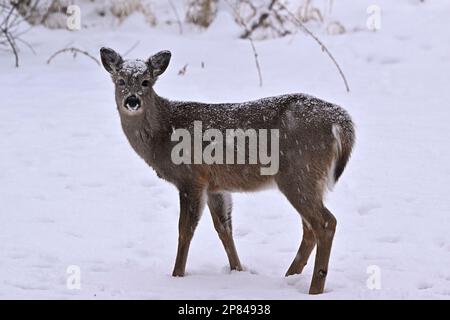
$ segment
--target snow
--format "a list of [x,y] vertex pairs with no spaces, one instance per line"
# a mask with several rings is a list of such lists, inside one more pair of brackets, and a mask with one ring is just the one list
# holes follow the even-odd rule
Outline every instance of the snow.
[[[347,93],[332,63],[312,39],[300,34],[256,43],[265,85],[260,89],[250,44],[236,37],[238,33],[224,12],[208,31],[187,30],[180,36],[176,25],[150,28],[143,17],[129,17],[122,25],[113,28],[95,27],[72,32],[35,27],[27,36],[38,54],[22,49],[19,69],[14,68],[12,56],[0,51],[0,182],[0,298],[177,299],[357,299],[450,298],[450,198],[447,191],[450,157],[448,146],[450,49],[449,4],[445,1],[377,1],[382,10],[381,30],[374,32],[365,31],[366,9],[372,2],[342,0],[332,9],[335,16],[351,31],[339,36],[329,36],[320,27],[315,30],[340,63],[350,83],[351,92]],[[230,273],[225,253],[206,209],[193,240],[184,279],[170,277],[176,253],[178,217],[178,197],[176,189],[162,180],[133,152],[121,130],[114,99],[113,85],[107,72],[84,56],[59,55],[47,66],[46,61],[51,54],[70,43],[97,56],[102,45],[124,53],[138,41],[139,45],[126,57],[146,59],[155,52],[166,49],[172,52],[172,61],[154,89],[162,96],[175,100],[211,102],[237,102],[286,93],[304,92],[346,107],[356,124],[357,143],[350,163],[332,192],[327,195],[327,205],[338,220],[325,293],[319,296],[308,295],[314,257],[301,275],[284,278],[284,274],[295,255],[301,238],[300,217],[277,190],[269,190],[251,194],[233,194],[233,225],[237,250],[247,271]],[[68,266],[79,266],[81,271],[81,290],[69,290],[66,285]],[[380,290],[370,290],[366,284],[374,265],[381,271]],[[186,75],[178,76],[178,71],[187,64]]]
[[127,74],[131,75],[133,77],[137,77],[144,74],[147,71],[148,67],[145,61],[138,59],[134,59],[132,60],[125,60],[121,68],[121,70]]

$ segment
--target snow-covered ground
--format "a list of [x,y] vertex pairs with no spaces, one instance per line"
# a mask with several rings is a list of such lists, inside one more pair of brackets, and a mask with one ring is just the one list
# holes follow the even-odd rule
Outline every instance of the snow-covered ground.
[[[381,1],[376,1],[382,10],[381,30],[377,33],[361,30],[333,37],[318,29],[319,35],[339,61],[350,82],[351,92],[347,93],[333,65],[312,39],[300,34],[279,39],[256,42],[265,84],[259,88],[251,47],[247,41],[238,39],[238,30],[229,14],[223,12],[207,32],[188,30],[181,37],[176,27],[149,28],[140,16],[133,16],[116,28],[90,28],[75,32],[34,28],[27,35],[38,54],[22,49],[20,69],[14,68],[12,57],[3,51],[0,56],[0,298],[99,298],[236,299],[450,298],[450,198],[448,194],[450,122],[450,4],[446,1]],[[312,297],[307,294],[311,279],[312,259],[302,275],[285,278],[284,274],[295,255],[301,238],[300,217],[277,190],[234,195],[234,235],[240,257],[247,271],[229,273],[225,253],[213,227],[209,212],[205,211],[191,246],[186,278],[172,278],[171,274],[176,252],[178,215],[178,198],[176,189],[158,178],[130,148],[121,130],[113,95],[113,86],[106,71],[85,57],[57,56],[49,66],[45,61],[54,52],[70,43],[97,55],[102,45],[124,52],[139,40],[139,44],[128,56],[144,58],[161,49],[171,49],[173,56],[170,67],[155,86],[159,94],[170,98],[211,102],[238,101],[291,92],[305,92],[344,106],[357,123],[357,144],[351,160],[334,192],[328,195],[327,204],[338,220],[325,294]],[[373,1],[346,1],[335,3],[334,15],[347,26],[365,26],[367,6]],[[81,290],[70,290],[66,287],[67,267],[75,264],[81,269]],[[381,269],[381,290],[369,290],[367,268],[374,265]],[[187,71],[183,77],[177,73],[186,63]]]

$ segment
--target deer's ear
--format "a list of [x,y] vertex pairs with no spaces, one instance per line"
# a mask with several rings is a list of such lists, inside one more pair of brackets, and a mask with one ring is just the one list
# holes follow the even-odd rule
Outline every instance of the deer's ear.
[[118,71],[122,65],[123,61],[122,57],[116,52],[113,49],[102,47],[100,51],[101,59],[102,63],[104,67],[109,73],[113,73]]
[[162,74],[167,68],[169,64],[171,57],[171,52],[166,50],[157,53],[149,58],[147,63],[151,68],[153,75],[154,79],[155,78]]

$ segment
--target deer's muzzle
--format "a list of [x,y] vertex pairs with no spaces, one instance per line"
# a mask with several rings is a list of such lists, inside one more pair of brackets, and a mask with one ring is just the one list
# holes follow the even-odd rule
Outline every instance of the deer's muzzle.
[[136,111],[140,108],[141,104],[140,99],[134,95],[130,95],[132,96],[127,97],[125,101],[125,106],[128,110],[132,111]]

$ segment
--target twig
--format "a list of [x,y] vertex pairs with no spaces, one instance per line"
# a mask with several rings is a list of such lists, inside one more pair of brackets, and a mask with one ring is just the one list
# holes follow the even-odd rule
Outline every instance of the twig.
[[247,38],[249,41],[251,45],[254,55],[255,62],[257,70],[259,81],[259,86],[262,87],[263,85],[263,79],[261,69],[258,58],[258,54],[252,38],[251,35],[245,23],[241,18],[239,14],[236,9],[231,4],[228,0],[224,0],[230,8],[234,11],[236,18],[237,22],[244,28],[244,32],[248,34]]
[[250,44],[251,44],[254,55],[256,67],[258,72],[259,82],[259,86],[261,87],[263,86],[263,82],[261,70],[258,58],[258,54],[252,38],[250,36],[249,38]]
[[53,10],[55,8],[57,1],[58,0],[53,0],[47,9],[40,22],[40,24],[44,25],[44,24],[50,15],[52,9]]
[[[4,1],[0,3],[0,13],[3,20],[0,23],[0,45],[5,45],[11,48],[12,51],[15,58],[15,66],[18,67],[19,65],[19,42],[25,45],[34,53],[35,52],[32,46],[21,38],[21,34],[22,35],[29,31],[30,28],[26,28],[25,30],[20,30],[20,25],[26,20],[23,15],[19,11],[19,1]],[[39,0],[34,0],[34,7],[38,4]]]
[[49,63],[58,55],[62,53],[69,52],[73,53],[75,55],[78,53],[80,53],[88,57],[94,61],[100,66],[100,63],[97,58],[96,58],[90,54],[86,51],[81,50],[75,47],[68,47],[70,48],[66,48],[59,50],[56,52],[47,60],[47,64],[51,64]]
[[258,20],[259,21],[254,22],[250,28],[246,28],[245,32],[244,33],[241,37],[242,38],[246,38],[250,37],[253,32],[258,28],[264,24],[264,23],[270,16],[269,12],[272,10],[276,0],[271,0],[270,4],[268,6],[267,10],[268,12],[263,12],[265,13],[261,14]]
[[134,50],[140,43],[140,41],[138,41],[134,44],[133,45],[133,46],[128,49],[123,55],[124,57],[126,56]]
[[9,22],[9,19],[13,13],[15,9],[14,5],[13,7],[12,5],[11,8],[6,17],[0,25],[0,27],[3,27],[4,24],[6,28],[7,27]]
[[14,41],[10,36],[8,31],[3,29],[2,31],[4,34],[12,50],[15,57],[15,66],[18,67],[19,67],[19,58],[18,53],[15,42]]
[[35,55],[36,55],[36,51],[34,49],[31,44],[24,40],[18,37],[17,36],[16,40],[22,43],[29,48],[30,51]]
[[338,71],[344,82],[347,92],[351,92],[346,78],[342,70],[334,57],[328,49],[321,41],[318,37],[313,34],[297,17],[282,3],[278,1],[278,5],[288,13],[291,17],[303,30],[305,32],[315,40],[321,47],[322,51],[324,51],[329,57],[333,62],[338,70]]
[[188,64],[186,64],[182,67],[183,68],[179,70],[178,75],[183,76],[185,75],[187,70]]
[[179,27],[179,30],[180,34],[183,34],[183,30],[181,20],[179,16],[178,12],[176,8],[171,0],[168,0],[170,6],[175,16],[177,23]]

